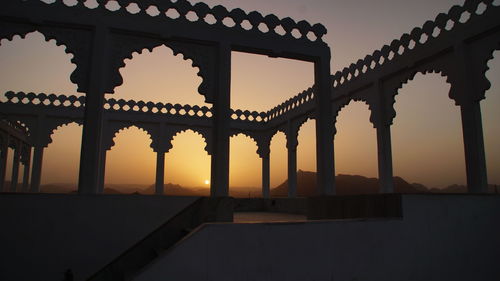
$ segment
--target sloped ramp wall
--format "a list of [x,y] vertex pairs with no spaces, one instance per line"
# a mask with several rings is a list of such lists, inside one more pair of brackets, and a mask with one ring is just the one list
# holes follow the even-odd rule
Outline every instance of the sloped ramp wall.
[[368,280],[394,281],[415,280],[500,280],[499,264],[500,252],[500,196],[448,195],[402,195],[403,219],[315,221],[300,223],[220,224],[207,224],[144,270],[134,281],[170,280],[185,281],[215,280],[222,281],[246,280],[303,281],[333,280],[337,281]]
[[75,280],[83,280],[98,270],[177,213],[195,201],[199,197],[177,197],[134,195],[105,195],[93,196],[50,194],[0,194],[0,219],[1,223],[0,240],[2,244],[0,252],[0,281],[37,280],[64,280],[64,272],[71,268]]

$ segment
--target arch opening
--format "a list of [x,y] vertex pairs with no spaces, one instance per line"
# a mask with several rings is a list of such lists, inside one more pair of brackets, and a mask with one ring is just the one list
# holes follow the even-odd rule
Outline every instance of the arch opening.
[[316,195],[316,170],[317,172],[316,163],[316,135],[315,120],[310,118],[300,126],[298,133],[297,160],[297,196],[304,197]]
[[438,74],[424,74],[419,73],[399,90],[394,107],[397,114],[392,127],[392,143],[394,175],[398,176],[418,190],[430,190],[438,192],[444,192],[461,188],[465,190],[466,177],[460,109],[448,96],[450,85],[446,83],[446,78]]
[[378,178],[377,141],[376,131],[370,121],[370,116],[371,112],[368,105],[364,102],[351,100],[346,106],[342,108],[338,114],[336,124],[336,134],[334,138],[334,142],[336,179],[336,193],[340,195],[343,194],[359,194],[378,193],[378,188],[377,183],[361,184],[357,181],[371,182],[370,178]]
[[500,105],[500,81],[494,78],[500,77],[500,50],[498,50],[493,53],[493,58],[488,63],[489,70],[485,74],[491,84],[490,89],[485,92],[486,98],[481,101],[481,106],[486,159],[489,188],[490,192],[500,193],[500,146],[498,145],[500,142],[500,120],[498,109]]
[[198,93],[198,86],[202,83],[202,78],[198,76],[199,69],[192,66],[192,61],[184,59],[182,54],[174,55],[173,50],[164,45],[161,45],[150,50],[144,49],[140,53],[134,52],[131,59],[125,59],[125,66],[119,70],[124,82],[115,88],[115,94],[107,96],[117,99],[158,102],[175,104],[177,103],[182,105],[186,104],[204,106],[209,106],[204,101],[204,97]]
[[261,160],[257,153],[257,143],[250,137],[240,133],[230,138],[230,157],[229,180],[229,196],[244,198],[258,197],[262,196],[261,182],[262,173],[261,164]]
[[[5,102],[5,92],[10,91],[18,92],[22,91],[26,93],[32,92],[36,94],[40,93],[66,95],[82,96],[83,94],[77,92],[77,85],[71,82],[70,77],[71,73],[75,70],[76,65],[70,62],[74,55],[66,53],[66,47],[57,43],[55,39],[49,40],[41,33],[37,31],[26,34],[23,38],[17,35],[12,40],[2,39],[0,42],[0,57],[2,67],[0,69],[0,98]],[[49,66],[51,71],[46,71]]]
[[236,109],[262,112],[266,112],[286,100],[298,94],[311,86],[314,82],[314,69],[313,63],[281,58],[270,58],[266,56],[233,51],[232,53],[231,78],[231,109]]
[[271,197],[286,197],[288,193],[287,178],[287,159],[286,136],[283,132],[279,131],[271,138],[270,151],[270,179]]
[[201,134],[192,130],[186,130],[175,135],[172,141],[172,148],[165,156],[165,194],[170,195],[209,196],[210,192],[210,169],[211,157],[205,150],[206,142]]
[[151,139],[147,132],[135,126],[130,126],[121,130],[115,135],[114,140],[115,145],[107,152],[106,161],[104,187],[104,193],[113,194],[129,194],[133,193],[150,194],[154,194],[155,164],[155,154],[150,146]]
[[46,147],[43,155],[43,159],[41,179],[40,191],[46,193],[63,193],[76,192],[78,182],[80,158],[80,150],[82,134],[82,126],[73,122],[58,127],[51,135],[52,142]]

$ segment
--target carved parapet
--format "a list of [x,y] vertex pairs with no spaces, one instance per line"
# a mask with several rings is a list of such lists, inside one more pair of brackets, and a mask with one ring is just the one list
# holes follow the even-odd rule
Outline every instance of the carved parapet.
[[457,26],[462,25],[496,8],[493,4],[492,0],[483,1],[479,0],[468,0],[461,6],[453,6],[447,14],[442,13],[438,15],[434,21],[426,21],[423,26],[414,28],[409,34],[403,34],[400,39],[395,39],[388,45],[383,46],[380,50],[374,51],[371,55],[367,55],[364,59],[361,59],[340,71],[336,72],[332,77],[332,86],[336,88],[350,81],[360,78],[364,74],[373,71],[386,64],[402,56],[412,52],[424,45],[439,39],[439,37],[446,33],[452,32]]
[[[96,5],[89,4],[88,1],[77,1],[74,5],[60,0],[56,0],[49,5],[59,6],[78,7],[124,14],[132,14],[136,16],[147,17],[156,17],[160,15],[166,15],[165,20],[172,20],[189,23],[210,25],[211,26],[237,30],[245,32],[257,32],[263,34],[270,34],[287,38],[315,42],[322,42],[322,38],[327,32],[325,27],[320,24],[316,24],[312,25],[304,20],[297,22],[290,18],[279,19],[276,15],[270,15],[264,16],[255,11],[248,13],[238,8],[230,11],[220,5],[211,8],[207,4],[200,2],[193,5],[189,1],[183,0],[174,1],[162,0],[98,0]],[[16,0],[22,2],[22,0]]]
[[293,110],[300,110],[300,107],[306,103],[312,102],[314,98],[314,91],[312,87],[289,99],[277,106],[273,108],[267,112],[267,117],[266,121],[272,120],[289,112]]
[[83,108],[85,103],[85,97],[83,96],[78,97],[73,95],[69,96],[61,95],[49,94],[49,95],[42,93],[38,94],[21,92],[15,93],[11,91],[4,94],[7,99],[4,103],[8,104],[12,104],[35,105],[46,106],[66,108]]
[[195,117],[204,118],[208,118],[212,117],[211,108],[204,106],[196,106],[165,103],[158,102],[158,103],[120,99],[118,100],[112,98],[105,101],[104,108],[109,111],[122,112],[140,112],[147,113],[166,114],[176,116],[183,116],[197,118]]
[[231,109],[230,115],[232,120],[246,121],[249,122],[265,123],[267,120],[267,114],[264,112],[259,112],[253,111],[251,112],[247,110],[243,111],[238,109],[236,110]]

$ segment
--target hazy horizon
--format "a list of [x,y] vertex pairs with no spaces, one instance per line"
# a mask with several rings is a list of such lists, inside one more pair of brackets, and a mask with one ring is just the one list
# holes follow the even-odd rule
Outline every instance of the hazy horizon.
[[[466,181],[461,125],[459,109],[448,96],[449,86],[440,74],[418,75],[398,91],[395,107],[397,113],[392,130],[392,143],[394,175],[413,183],[420,183],[430,187],[442,188],[454,184],[464,185]],[[304,19],[313,24],[319,22],[326,26],[328,33],[324,38],[332,50],[331,73],[336,72],[413,29],[428,20],[433,20],[438,13],[447,11],[455,4],[462,4],[463,0],[432,1],[388,0],[381,1],[357,0],[350,1],[338,0],[271,0],[267,1],[211,0],[205,2],[211,6],[221,4],[230,9],[239,7],[247,11],[257,10],[263,14],[273,13],[281,17],[289,16],[298,21]],[[72,55],[66,54],[64,46],[56,46],[54,40],[46,42],[40,33],[28,35],[23,41],[17,35],[13,41],[1,40],[0,45],[0,92],[17,91],[82,95],[68,79],[75,66],[69,62]],[[311,86],[313,82],[313,65],[306,62],[233,52],[232,57],[231,108],[265,111]],[[152,53],[146,50],[140,54],[134,53],[132,60],[125,60],[126,66],[120,70],[125,83],[115,89],[115,94],[106,97],[176,103],[205,105],[203,96],[196,93],[201,80],[196,74],[198,69],[191,67],[191,61],[184,61],[181,55],[174,56],[168,47],[157,47]],[[368,106],[361,102],[353,102],[339,112],[336,124],[335,149],[335,173],[377,177],[376,132],[369,120]],[[145,132],[133,127],[119,132],[115,138],[115,146],[107,153],[105,182],[109,185],[118,181],[148,183],[154,182],[156,156],[149,146],[151,141]],[[188,131],[173,137],[173,148],[165,157],[165,181],[188,186],[205,186],[204,182],[210,179],[210,158],[204,149],[205,143],[201,135]],[[53,141],[45,150],[41,184],[52,182],[77,182],[81,136],[81,128],[73,123],[57,129],[52,137]],[[497,109],[500,105],[500,62],[497,51],[487,74],[492,86],[482,104],[483,121],[489,184],[500,184],[500,116]],[[254,141],[242,134],[231,138],[230,173],[230,187],[261,186],[261,160],[256,153],[257,147]],[[299,170],[316,171],[314,121],[309,121],[300,128],[297,155]],[[275,186],[286,180],[287,164],[286,140],[282,132],[273,137],[271,148],[271,187]],[[9,152],[9,164],[13,156]]]

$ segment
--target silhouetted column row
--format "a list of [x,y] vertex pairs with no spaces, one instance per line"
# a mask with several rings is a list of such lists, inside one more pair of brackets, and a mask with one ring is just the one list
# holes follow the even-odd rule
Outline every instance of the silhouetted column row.
[[44,146],[37,143],[34,147],[33,163],[32,170],[31,180],[30,191],[33,192],[40,192],[41,174],[43,160]]
[[[22,140],[12,137],[7,133],[3,138],[2,146],[0,149],[0,192],[5,191],[16,192],[20,191],[25,192],[29,191],[29,182],[31,159],[31,146]],[[11,175],[9,188],[7,190],[5,186],[6,178],[6,172],[9,147],[13,146],[13,154]],[[19,170],[21,164],[23,165],[22,185],[19,189]]]
[[6,174],[7,163],[9,143],[9,137],[10,136],[6,135],[3,143],[1,148],[0,155],[0,192],[4,191],[5,180]]
[[24,161],[23,165],[24,169],[23,174],[23,180],[22,191],[24,192],[28,192],[29,190],[29,178],[30,174],[31,156],[31,148],[30,146],[28,150],[27,148],[26,155],[25,154],[24,157],[23,161]]

